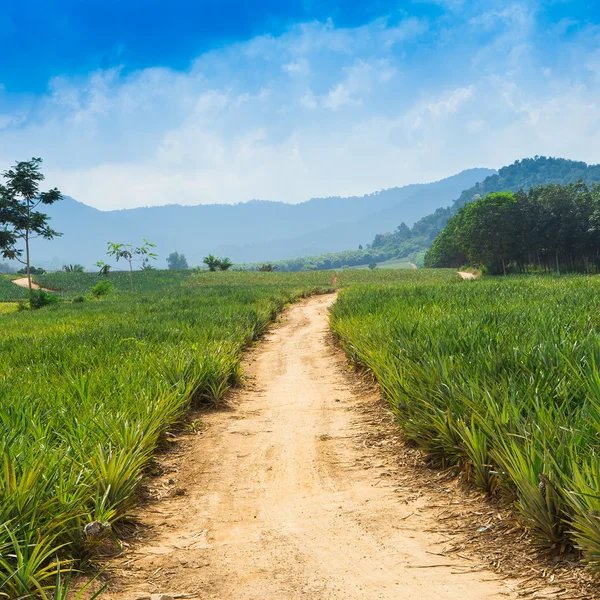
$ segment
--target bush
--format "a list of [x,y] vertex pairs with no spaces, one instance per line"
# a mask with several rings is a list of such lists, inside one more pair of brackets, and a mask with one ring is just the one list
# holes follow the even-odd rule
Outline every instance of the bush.
[[85,296],[81,295],[74,297],[72,300],[73,303],[80,303],[85,302],[86,299]]
[[30,295],[30,299],[29,304],[31,309],[38,309],[48,305],[54,304],[60,302],[59,298],[43,290],[32,290]]
[[114,284],[110,281],[106,280],[102,280],[92,287],[90,291],[94,296],[98,298],[109,294],[114,290]]

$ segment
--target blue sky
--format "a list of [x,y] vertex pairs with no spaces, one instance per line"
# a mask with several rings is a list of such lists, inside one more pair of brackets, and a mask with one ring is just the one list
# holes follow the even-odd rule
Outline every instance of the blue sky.
[[195,1],[33,0],[0,8],[0,168],[32,156],[43,156],[49,183],[84,202],[104,209],[168,203],[237,202],[256,198],[297,202],[316,196],[360,194],[397,185],[434,180],[473,166],[499,167],[521,157],[544,154],[600,163],[600,8],[593,1],[469,0],[342,2],[331,0],[254,1],[248,0]]

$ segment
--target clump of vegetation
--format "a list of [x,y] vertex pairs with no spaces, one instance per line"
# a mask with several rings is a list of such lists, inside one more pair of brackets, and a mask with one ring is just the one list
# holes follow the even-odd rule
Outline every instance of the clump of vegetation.
[[17,163],[11,168],[3,173],[5,183],[0,186],[0,223],[2,227],[0,234],[0,254],[5,258],[18,261],[24,265],[29,285],[30,292],[32,293],[30,244],[30,240],[40,237],[50,240],[61,234],[49,227],[49,217],[36,209],[41,205],[50,205],[62,199],[61,193],[55,188],[45,192],[40,192],[40,184],[45,178],[40,169],[42,158],[33,158],[29,161],[22,161]]
[[214,255],[210,254],[204,258],[203,262],[207,267],[209,271],[214,272],[219,270],[222,271],[226,271],[230,269],[233,265],[233,264],[228,257],[222,258],[217,257]]
[[101,280],[92,287],[90,291],[93,296],[97,298],[107,295],[113,292],[114,288],[114,284],[110,281],[106,280]]
[[[30,274],[33,275],[41,275],[46,273],[46,270],[40,267],[41,268],[37,268],[34,266],[30,266]],[[27,268],[23,268],[16,271],[16,274],[22,275],[26,275],[27,273]]]
[[37,309],[42,308],[46,306],[56,304],[61,300],[54,295],[46,291],[41,289],[37,290],[31,290],[29,304],[31,309]]
[[98,275],[102,277],[108,277],[112,268],[110,264],[108,264],[103,261],[99,261],[94,264],[99,268],[99,270]]
[[580,549],[591,570],[600,571],[600,504],[597,438],[600,427],[600,382],[597,371],[600,360],[600,331],[597,318],[598,278],[580,276],[566,279],[542,278],[481,280],[477,285],[453,284],[408,280],[401,286],[357,286],[344,290],[332,311],[332,328],[351,359],[375,374],[408,438],[421,446],[440,464],[462,470],[469,481],[487,493],[515,498],[517,509],[538,547],[559,551],[572,545]]
[[274,272],[277,268],[277,266],[270,263],[262,263],[257,267],[257,271],[266,272]]
[[85,267],[84,269],[83,265],[77,264],[70,264],[68,265],[63,265],[62,269],[64,272],[71,273],[81,273],[85,272]]
[[183,253],[173,252],[167,258],[167,263],[168,269],[173,270],[188,270],[189,266],[186,258]]
[[507,273],[510,266],[521,272],[536,270],[563,272],[600,272],[600,186],[589,187],[582,182],[563,186],[556,184],[533,187],[529,191],[494,193],[462,207],[457,214],[450,219],[445,229],[440,233],[427,253],[425,259],[426,266],[441,267],[456,267],[466,263],[484,265],[490,273]]

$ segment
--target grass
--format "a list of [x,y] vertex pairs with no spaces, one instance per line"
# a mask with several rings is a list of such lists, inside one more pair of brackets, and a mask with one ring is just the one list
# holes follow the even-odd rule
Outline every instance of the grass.
[[[600,434],[600,279],[592,277],[516,277],[462,282],[454,270],[348,269],[336,272],[273,273],[253,272],[200,273],[159,271],[135,272],[136,294],[130,293],[127,273],[111,273],[114,292],[97,301],[88,292],[100,280],[96,274],[58,273],[36,277],[37,282],[55,291],[63,302],[35,311],[10,312],[28,292],[0,278],[0,526],[0,597],[48,597],[62,594],[64,579],[58,579],[59,570],[80,564],[93,554],[95,543],[83,530],[95,520],[117,529],[131,513],[151,456],[169,429],[181,422],[192,403],[218,403],[229,388],[240,381],[240,357],[245,347],[258,337],[284,305],[306,295],[341,286],[340,298],[332,310],[331,327],[351,359],[374,373],[409,439],[427,450],[434,461],[461,470],[472,484],[490,494],[501,494],[515,505],[539,547],[559,551],[575,545],[593,570],[600,571],[600,464],[597,445]],[[83,295],[85,302],[69,302]]]
[[600,434],[600,279],[596,277],[520,277],[460,282],[438,273],[440,280],[405,280],[401,286],[387,283],[357,285],[343,291],[332,313],[332,327],[350,358],[375,374],[408,438],[424,448],[437,463],[462,470],[471,483],[489,494],[501,494],[514,503],[538,547],[559,552],[574,545],[592,570],[600,572],[600,461],[598,441]]
[[15,278],[8,275],[0,274],[0,302],[16,302],[28,299],[28,290],[16,285],[11,281]]
[[[414,269],[413,264],[409,262],[405,259],[392,259],[377,263],[377,268],[382,269]],[[349,269],[369,269],[368,265],[359,265],[355,266],[349,267]]]
[[[330,274],[201,274],[156,272],[135,274],[139,292],[131,295],[121,274],[111,275],[117,291],[104,299],[61,303],[38,310],[3,315],[0,333],[0,549],[0,598],[50,597],[57,594],[64,585],[58,577],[59,570],[82,563],[93,551],[95,542],[84,533],[85,526],[96,521],[117,529],[133,508],[147,465],[167,430],[182,420],[192,403],[204,402],[218,403],[229,388],[240,381],[240,359],[243,349],[261,334],[280,309],[301,296],[330,289]],[[98,279],[95,275],[57,274],[37,278],[41,284],[59,290],[65,299],[86,292]]]

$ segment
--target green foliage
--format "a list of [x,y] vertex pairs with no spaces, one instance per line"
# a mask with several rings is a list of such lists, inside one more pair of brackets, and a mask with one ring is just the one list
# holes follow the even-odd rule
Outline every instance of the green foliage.
[[85,270],[83,266],[79,264],[71,264],[67,265],[64,265],[62,268],[63,271],[69,273],[80,273],[85,272]]
[[[522,189],[526,191],[533,187],[552,183],[564,185],[581,181],[589,185],[600,180],[600,165],[588,165],[582,162],[536,156],[531,159],[523,159],[500,169],[498,174],[487,177],[481,182],[466,190],[448,208],[440,208],[433,213],[419,220],[410,229],[403,222],[394,232],[376,235],[370,247],[372,251],[385,253],[387,258],[398,257],[407,257],[420,266],[423,253],[444,229],[450,218],[457,214],[461,207],[489,194],[496,192],[511,191],[515,193]],[[461,257],[453,257],[444,264],[455,266]],[[440,246],[448,240],[441,239]],[[443,263],[432,262],[438,266]]]
[[[271,320],[288,303],[302,296],[331,289],[330,274],[278,274],[276,282],[270,274],[237,272],[186,274],[170,271],[140,273],[138,294],[128,294],[127,273],[114,274],[115,288],[123,291],[100,302],[62,303],[49,311],[31,311],[2,315],[0,366],[3,375],[0,384],[0,588],[11,597],[28,597],[32,589],[41,598],[64,597],[64,579],[59,586],[58,571],[71,568],[70,560],[86,558],[95,546],[83,531],[85,526],[97,520],[117,529],[134,504],[146,465],[166,431],[180,423],[191,403],[206,402],[218,403],[229,388],[240,381],[240,359],[243,349],[264,332]],[[111,285],[91,273],[61,273],[45,275],[54,285],[61,283],[65,296],[91,284]]]
[[91,289],[90,291],[92,295],[98,298],[109,294],[113,292],[114,288],[114,284],[110,281],[106,280],[101,280],[96,283]]
[[[48,216],[36,209],[41,205],[50,205],[62,199],[62,196],[58,189],[54,188],[46,192],[40,192],[39,187],[45,176],[40,171],[42,158],[33,158],[29,161],[22,161],[17,163],[11,168],[3,173],[5,183],[0,186],[0,224],[2,228],[0,232],[0,254],[5,258],[17,260],[26,266],[28,271],[30,266],[30,250],[29,243],[32,238],[39,237],[50,240],[61,234],[50,228]],[[29,286],[31,290],[31,279]],[[23,260],[23,251],[25,255]]]
[[270,263],[261,263],[257,268],[256,270],[262,272],[274,272],[278,268],[277,266]]
[[168,269],[173,270],[185,270],[189,269],[188,263],[186,258],[184,254],[180,254],[177,252],[172,252],[167,258]]
[[219,260],[218,268],[222,271],[226,271],[231,268],[233,264],[229,258],[227,257],[226,257]]
[[56,297],[56,296],[41,289],[35,290],[36,289],[30,291],[29,302],[30,308],[34,309],[38,309],[50,305],[55,304],[60,302],[60,299]]
[[103,261],[97,261],[95,264],[99,269],[98,275],[102,277],[108,277],[112,268],[113,267],[109,264],[108,264]]
[[[37,268],[33,266],[30,266],[30,271],[31,275],[41,275],[46,273],[46,270],[42,268]],[[27,268],[23,268],[19,270],[16,273],[20,275],[26,275],[27,273]]]
[[577,271],[588,272],[600,269],[600,185],[589,188],[582,182],[563,186],[555,184],[531,188],[529,192],[507,193],[494,193],[462,207],[436,239],[426,256],[426,265],[437,267],[456,267],[465,263],[482,265],[491,273],[506,273],[509,265],[520,272],[535,270]]
[[[133,271],[133,262],[140,262],[142,270],[148,270],[150,266],[149,260],[157,260],[157,254],[151,252],[151,249],[157,247],[144,238],[143,240],[144,244],[136,248],[131,244],[108,242],[108,247],[107,254],[114,257],[117,262],[121,259],[125,260],[129,266],[129,276],[131,292],[134,292]],[[101,266],[101,273],[103,265]]]
[[204,258],[203,262],[207,267],[209,271],[214,272],[218,270],[223,271],[227,271],[234,265],[228,257],[220,258],[214,255],[210,254]]
[[219,265],[220,261],[219,258],[214,255],[210,254],[209,255],[203,258],[203,262],[207,267],[209,271],[213,272],[218,270]]
[[332,311],[331,326],[351,359],[375,374],[407,437],[426,449],[437,462],[462,470],[470,482],[486,492],[511,498],[538,546],[560,550],[572,544],[581,549],[590,568],[600,572],[600,465],[597,442],[600,431],[600,318],[597,308],[600,280],[587,276],[508,278],[449,283],[442,271],[432,271],[430,278],[420,278],[412,271],[402,285],[356,285],[344,290]]

